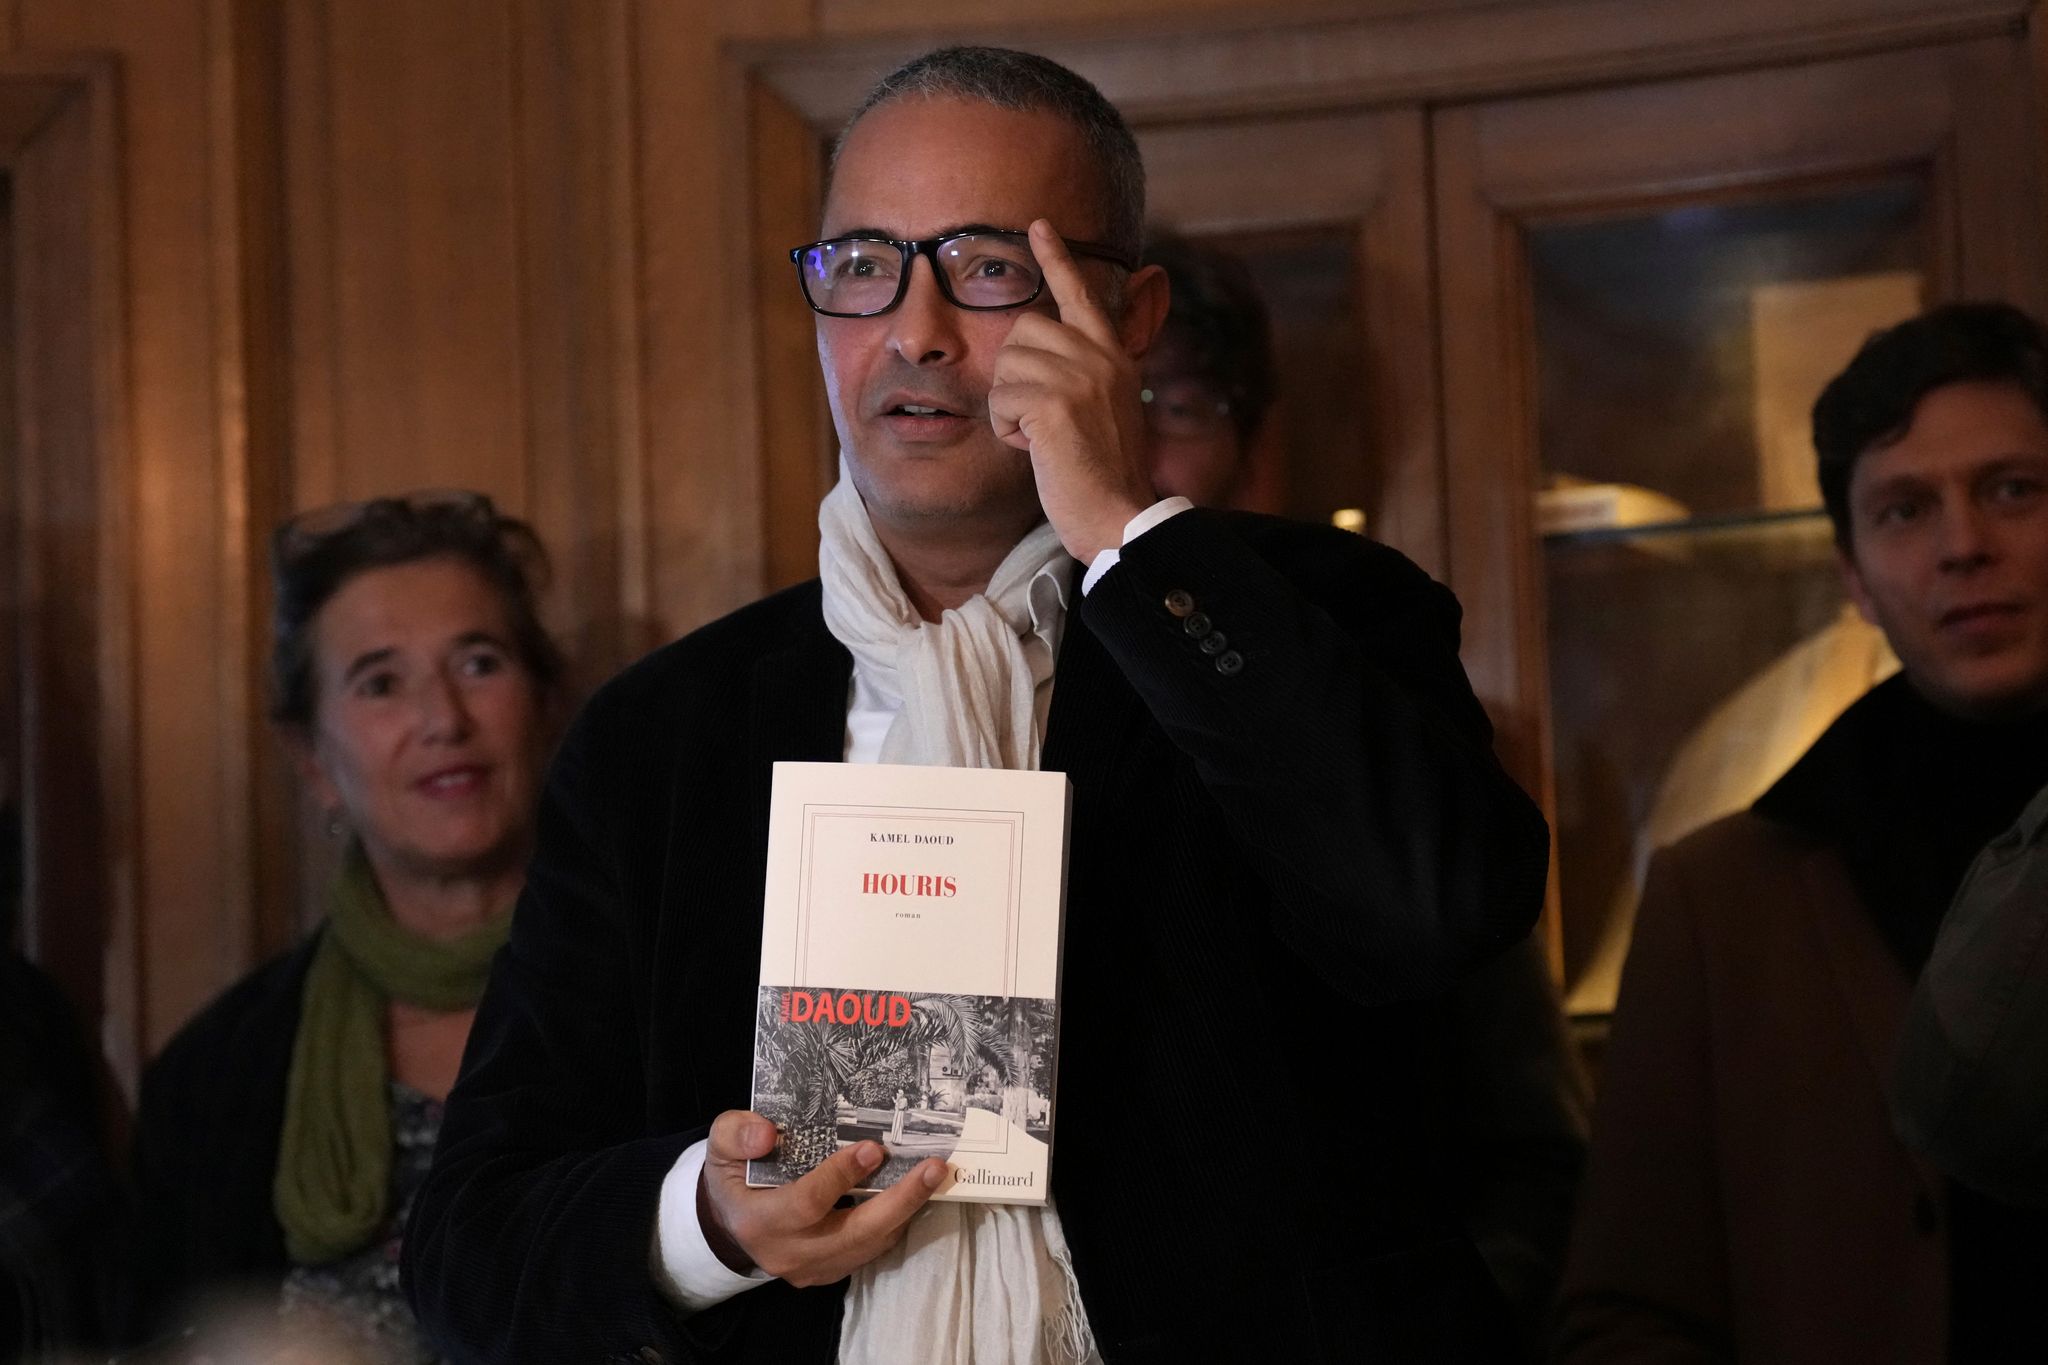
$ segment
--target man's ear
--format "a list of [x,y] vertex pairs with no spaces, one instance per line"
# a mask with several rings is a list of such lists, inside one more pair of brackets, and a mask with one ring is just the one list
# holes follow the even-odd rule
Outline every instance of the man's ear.
[[1124,350],[1134,360],[1140,359],[1148,352],[1164,323],[1170,306],[1170,285],[1165,270],[1157,265],[1147,265],[1134,272],[1124,284],[1124,308],[1117,324],[1119,338]]
[[1871,625],[1882,629],[1882,625],[1876,614],[1873,600],[1854,558],[1853,551],[1837,541],[1835,552],[1837,564],[1842,576],[1846,592],[1864,620]]

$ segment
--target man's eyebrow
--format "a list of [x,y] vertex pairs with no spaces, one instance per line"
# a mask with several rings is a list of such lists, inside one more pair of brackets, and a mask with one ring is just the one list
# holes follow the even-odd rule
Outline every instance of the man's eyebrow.
[[830,241],[853,237],[874,238],[893,241],[900,240],[925,240],[943,238],[973,233],[1004,232],[1022,233],[1023,229],[1007,228],[982,222],[969,222],[946,227],[930,234],[928,238],[912,239],[897,238],[889,229],[872,226],[854,226],[841,229],[824,240]]
[[1995,456],[1977,465],[1972,472],[1975,477],[1991,476],[2016,470],[2038,470],[2048,465],[2048,455],[2027,451],[2015,451]]

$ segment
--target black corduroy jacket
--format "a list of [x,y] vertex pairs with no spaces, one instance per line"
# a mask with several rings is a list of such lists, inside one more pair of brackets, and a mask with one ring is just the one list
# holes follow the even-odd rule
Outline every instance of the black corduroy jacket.
[[[1072,591],[1042,761],[1074,784],[1053,1185],[1092,1328],[1108,1362],[1205,1359],[1255,1352],[1292,1360],[1499,1360],[1511,1355],[1497,1295],[1445,1192],[1441,998],[1468,968],[1524,935],[1541,902],[1548,839],[1540,816],[1492,758],[1489,726],[1458,664],[1456,600],[1395,552],[1343,532],[1244,515],[1190,510],[1145,533],[1084,600]],[[421,1318],[458,1361],[831,1361],[843,1291],[770,1284],[685,1320],[656,1292],[649,1263],[661,1179],[720,1111],[748,1106],[771,763],[841,757],[851,659],[825,629],[815,581],[757,603],[652,655],[603,688],[571,728],[543,797],[538,848],[509,942],[495,967],[404,1247],[409,1290]]]

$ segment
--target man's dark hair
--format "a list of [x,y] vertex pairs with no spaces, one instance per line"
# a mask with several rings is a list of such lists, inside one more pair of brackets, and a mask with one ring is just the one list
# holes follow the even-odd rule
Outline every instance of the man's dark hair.
[[1143,263],[1162,266],[1170,283],[1171,303],[1161,340],[1177,340],[1186,350],[1193,372],[1229,401],[1229,413],[1242,441],[1250,442],[1269,411],[1276,390],[1268,310],[1246,264],[1232,253],[1156,228],[1145,248]]
[[1922,398],[1935,389],[1957,382],[2009,383],[2024,392],[2048,421],[2048,330],[2025,312],[2004,303],[1967,302],[1943,305],[1870,336],[1844,371],[1827,385],[1813,407],[1812,421],[1821,493],[1839,544],[1846,548],[1852,543],[1848,491],[1855,463],[1863,454],[1887,445],[1904,435]]
[[[838,135],[830,156],[834,169],[849,132],[864,116],[882,105],[908,98],[954,98],[976,100],[1016,112],[1049,112],[1064,118],[1080,132],[1098,175],[1103,244],[1135,259],[1142,241],[1145,206],[1145,175],[1137,143],[1119,112],[1092,83],[1065,67],[1037,54],[995,47],[957,46],[931,51],[898,68],[873,87]],[[1022,229],[1027,224],[996,225]]]
[[536,596],[546,586],[547,554],[527,523],[500,513],[483,494],[457,491],[387,497],[306,512],[282,525],[272,539],[272,569],[275,600],[271,680],[271,719],[294,730],[310,729],[317,710],[312,624],[320,611],[346,584],[367,570],[449,558],[472,568],[502,599],[513,636],[511,646],[544,702],[557,698],[567,672],[563,656],[540,620]]

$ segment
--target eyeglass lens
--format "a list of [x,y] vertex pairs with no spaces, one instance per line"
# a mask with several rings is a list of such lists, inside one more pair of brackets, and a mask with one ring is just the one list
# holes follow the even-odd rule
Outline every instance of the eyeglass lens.
[[[814,307],[835,314],[870,314],[886,311],[895,304],[903,288],[907,253],[892,242],[878,239],[844,239],[815,245],[801,257],[801,276],[807,297]],[[1023,233],[976,233],[945,239],[936,248],[942,287],[953,303],[970,308],[998,309],[1017,306],[1034,298],[1042,285],[1042,274]]]
[[1169,377],[1149,382],[1141,394],[1148,424],[1152,431],[1161,436],[1205,436],[1222,428],[1227,420],[1230,409],[1228,400],[1202,380]]

